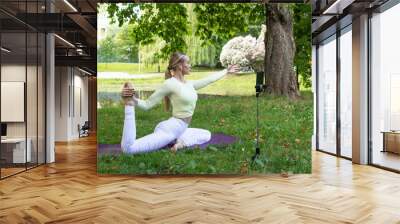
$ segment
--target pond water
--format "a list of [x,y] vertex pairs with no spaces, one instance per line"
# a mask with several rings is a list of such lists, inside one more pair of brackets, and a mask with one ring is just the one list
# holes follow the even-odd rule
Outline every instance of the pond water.
[[148,78],[148,79],[160,77],[164,77],[164,74],[162,73],[156,73],[138,74],[131,74],[123,72],[98,72],[97,74],[97,78],[100,79],[144,79]]

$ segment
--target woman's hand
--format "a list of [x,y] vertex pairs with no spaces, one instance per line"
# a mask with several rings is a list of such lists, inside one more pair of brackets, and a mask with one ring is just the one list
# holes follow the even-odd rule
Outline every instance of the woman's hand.
[[228,73],[232,74],[236,73],[240,71],[240,69],[238,65],[229,65],[227,69]]
[[123,86],[121,93],[121,97],[123,98],[125,105],[134,106],[136,105],[136,99],[134,99],[135,93],[135,92],[134,88],[132,84],[128,82],[126,82]]
[[128,82],[126,82],[123,87],[121,94],[122,97],[131,97],[135,95],[135,90],[132,84]]

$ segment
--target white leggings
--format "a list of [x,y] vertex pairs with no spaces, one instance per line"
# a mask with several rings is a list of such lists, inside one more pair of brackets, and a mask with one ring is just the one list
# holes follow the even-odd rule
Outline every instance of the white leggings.
[[124,152],[134,154],[155,151],[165,147],[169,143],[176,139],[182,142],[186,148],[198,144],[202,144],[210,140],[212,134],[207,130],[195,128],[188,128],[188,124],[183,121],[183,120],[173,117],[159,123],[155,128],[154,132],[136,140],[136,133],[135,110],[134,106],[125,106],[125,116],[121,146]]

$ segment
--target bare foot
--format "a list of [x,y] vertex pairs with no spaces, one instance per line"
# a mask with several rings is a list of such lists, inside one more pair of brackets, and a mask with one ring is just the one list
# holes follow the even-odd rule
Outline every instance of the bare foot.
[[177,141],[171,148],[170,147],[171,152],[176,153],[177,151],[185,146],[183,142],[178,140]]
[[121,94],[121,96],[124,101],[125,105],[134,106],[135,106],[135,102],[133,98],[133,97],[135,94],[134,88],[132,84],[129,82],[125,82],[127,83],[124,83]]

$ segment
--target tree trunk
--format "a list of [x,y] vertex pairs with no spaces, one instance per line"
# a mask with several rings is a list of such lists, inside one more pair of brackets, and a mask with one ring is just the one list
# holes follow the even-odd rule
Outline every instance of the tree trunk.
[[292,15],[288,7],[282,4],[266,4],[267,16],[267,21],[266,26],[267,30],[265,38],[265,43],[266,49],[265,54],[265,77],[266,87],[265,92],[276,95],[284,95],[294,99],[298,98],[300,95],[297,85],[296,75],[294,69],[295,41],[294,43]]

